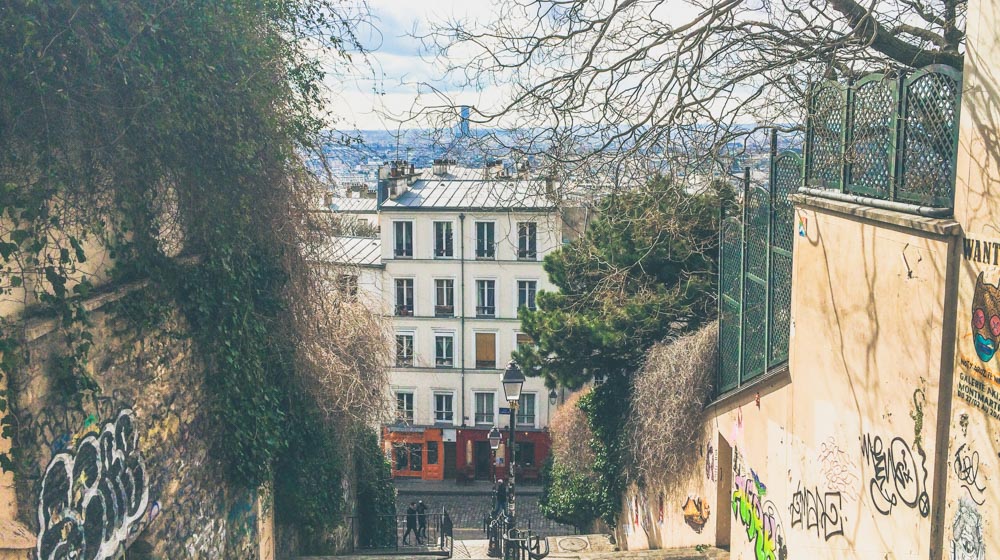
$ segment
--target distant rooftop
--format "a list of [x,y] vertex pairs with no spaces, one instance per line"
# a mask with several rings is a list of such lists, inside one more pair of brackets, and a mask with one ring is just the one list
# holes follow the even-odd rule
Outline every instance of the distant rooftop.
[[328,207],[332,212],[359,213],[375,213],[377,210],[377,200],[373,198],[353,198],[337,197],[332,199]]
[[348,264],[360,266],[373,266],[381,264],[381,242],[379,238],[357,237],[332,237],[321,251],[321,260],[325,262]]
[[435,174],[432,169],[418,170],[418,175],[408,189],[397,197],[384,201],[382,209],[387,211],[415,209],[447,209],[454,210],[497,209],[546,211],[555,210],[556,206],[546,195],[546,183],[544,179],[498,177],[486,179],[484,168],[449,167],[446,173]]

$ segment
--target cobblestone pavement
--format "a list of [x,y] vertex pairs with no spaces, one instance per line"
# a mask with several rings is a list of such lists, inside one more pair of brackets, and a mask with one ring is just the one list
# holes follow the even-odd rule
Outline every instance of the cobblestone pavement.
[[[423,500],[431,512],[439,512],[443,507],[447,510],[452,521],[456,540],[485,538],[482,528],[484,514],[490,510],[491,495],[479,488],[470,488],[467,493],[457,493],[453,491],[442,493],[420,492],[420,487],[415,484],[400,485],[397,501],[397,512],[404,515],[407,506],[411,501]],[[532,531],[545,536],[571,535],[575,532],[573,527],[557,523],[543,517],[539,510],[538,501],[538,488],[528,489],[525,494],[518,493],[516,501],[517,520],[520,527],[529,527]]]

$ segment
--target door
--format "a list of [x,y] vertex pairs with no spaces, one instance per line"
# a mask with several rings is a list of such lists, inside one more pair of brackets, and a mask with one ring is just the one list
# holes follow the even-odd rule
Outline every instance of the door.
[[488,441],[476,441],[474,444],[474,452],[475,474],[476,479],[491,479],[491,451]]
[[732,516],[730,513],[732,509],[733,475],[734,466],[732,448],[726,439],[719,434],[717,450],[717,459],[716,463],[718,472],[717,483],[716,528],[716,547],[728,550],[730,545],[730,536]]
[[456,442],[444,442],[443,445],[444,454],[443,475],[444,479],[452,480],[457,478],[457,461]]

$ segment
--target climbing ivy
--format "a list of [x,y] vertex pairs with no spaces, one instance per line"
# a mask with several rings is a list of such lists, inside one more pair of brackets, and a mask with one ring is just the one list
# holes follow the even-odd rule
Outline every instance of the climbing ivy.
[[[156,284],[160,305],[177,304],[205,361],[210,410],[220,428],[217,444],[233,482],[253,489],[275,477],[275,466],[317,450],[328,460],[340,441],[328,415],[296,414],[295,406],[316,401],[303,398],[303,349],[308,341],[325,351],[341,340],[302,341],[307,315],[289,305],[291,288],[302,285],[305,234],[323,231],[306,210],[316,189],[303,164],[303,154],[318,149],[324,141],[321,59],[346,63],[360,49],[353,35],[354,15],[341,0],[182,0],[138,2],[115,0],[10,0],[0,12],[0,224],[0,304],[18,303],[29,313],[55,317],[66,349],[51,371],[61,399],[101,390],[87,372],[94,340],[84,302],[107,273],[114,284],[145,278]],[[335,488],[342,473],[335,461],[310,473],[293,466],[293,477]],[[316,520],[335,511],[337,502],[324,505],[301,492],[292,494],[304,519]],[[4,375],[21,334],[13,322],[0,329]],[[154,318],[126,300],[117,311],[152,329]],[[0,395],[0,413],[8,403]]]

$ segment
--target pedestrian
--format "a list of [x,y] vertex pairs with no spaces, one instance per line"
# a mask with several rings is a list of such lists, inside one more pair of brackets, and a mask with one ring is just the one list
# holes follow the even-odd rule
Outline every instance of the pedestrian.
[[415,502],[411,502],[406,511],[406,530],[404,533],[402,541],[404,545],[408,545],[408,538],[411,532],[413,533],[418,544],[422,544],[420,535],[417,529],[417,511]]
[[507,488],[503,479],[499,479],[497,482],[496,494],[496,501],[494,511],[494,515],[498,514],[505,509],[507,501]]
[[426,513],[428,508],[427,507],[422,500],[418,500],[416,508],[418,525],[418,531],[417,533],[418,537],[427,540],[427,518]]

